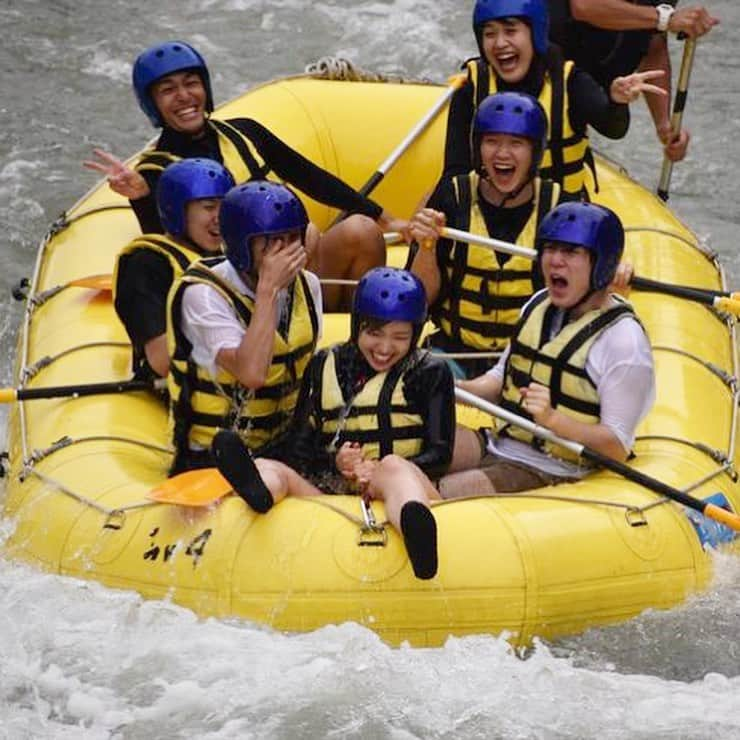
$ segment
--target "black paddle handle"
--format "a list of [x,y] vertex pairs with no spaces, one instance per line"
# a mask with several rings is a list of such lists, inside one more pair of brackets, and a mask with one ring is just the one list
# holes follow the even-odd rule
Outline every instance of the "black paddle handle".
[[152,390],[152,383],[142,380],[121,381],[98,383],[73,386],[65,386],[19,389],[17,393],[17,401],[62,397],[82,396],[138,391]]

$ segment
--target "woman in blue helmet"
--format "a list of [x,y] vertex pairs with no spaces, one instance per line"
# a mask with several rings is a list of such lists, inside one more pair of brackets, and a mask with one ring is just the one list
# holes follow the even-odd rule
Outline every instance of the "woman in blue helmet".
[[[369,268],[385,262],[385,248],[379,223],[386,230],[402,229],[406,223],[395,220],[376,203],[361,195],[335,176],[315,165],[290,147],[255,120],[243,118],[220,121],[210,118],[214,104],[208,68],[198,51],[184,42],[174,41],[155,45],[139,55],[133,67],[133,87],[140,106],[154,126],[162,128],[162,134],[152,149],[145,152],[132,171],[111,155],[101,150],[94,151],[99,159],[85,162],[85,166],[107,175],[111,188],[129,199],[144,232],[162,231],[154,200],[157,181],[167,164],[182,158],[207,157],[223,163],[238,184],[253,179],[280,179],[316,200],[352,215],[323,234],[314,228],[309,231],[309,256],[311,268],[323,277],[357,279]],[[336,285],[325,288],[326,306],[331,310],[349,309],[350,303],[348,288]]]
[[306,270],[305,234],[308,223],[306,211],[297,196],[285,186],[266,181],[253,181],[233,187],[222,201],[219,226],[225,246],[225,256],[202,261],[191,266],[174,285],[169,298],[167,335],[170,369],[168,377],[175,456],[171,473],[213,465],[209,449],[214,436],[219,429],[236,428],[254,453],[282,458],[286,451],[284,447],[304,370],[320,336],[322,307],[319,279]]
[[475,110],[488,95],[500,91],[516,91],[528,93],[540,101],[548,116],[548,142],[541,165],[543,177],[557,181],[567,193],[580,194],[586,185],[585,165],[591,163],[592,157],[588,146],[587,129],[589,125],[605,136],[616,139],[625,136],[629,123],[628,105],[644,92],[664,95],[666,91],[648,82],[663,75],[660,71],[647,71],[616,78],[607,93],[589,76],[574,67],[571,61],[564,61],[557,48],[548,45],[548,13],[544,0],[476,0],[473,15],[473,28],[481,56],[466,61],[469,82],[455,93],[449,110],[444,174],[466,173],[471,169],[470,132]]
[[234,184],[232,177],[217,161],[197,158],[175,163],[168,167],[159,180],[157,192],[157,207],[165,234],[149,233],[136,238],[123,249],[117,259],[114,277],[114,306],[132,342],[134,376],[147,379],[166,376],[169,365],[166,342],[166,309],[168,292],[172,284],[194,261],[203,257],[222,253],[222,244],[218,219],[221,200]]
[[[635,429],[655,400],[654,370],[650,342],[629,303],[608,292],[623,250],[624,232],[617,215],[603,206],[584,203],[567,203],[557,206],[541,223],[535,246],[546,289],[536,293],[523,309],[510,345],[495,367],[477,378],[459,382],[459,386],[528,419],[562,437],[573,440],[619,461],[626,460],[635,441]],[[448,476],[439,487],[444,497],[528,489],[579,478],[591,469],[566,449],[542,441],[518,427],[507,425],[485,438],[486,453],[477,469]],[[470,452],[481,450],[480,436],[470,429],[459,433],[459,444]]]
[[[547,122],[545,113],[538,101],[524,93],[506,92],[488,96],[476,112],[473,128],[476,167],[468,173],[442,178],[426,206],[410,220],[410,232],[420,247],[412,249],[411,268],[424,283],[438,330],[429,340],[432,346],[447,353],[465,354],[453,366],[460,377],[474,377],[490,367],[490,352],[501,352],[508,342],[522,306],[534,291],[532,261],[524,257],[496,253],[486,248],[439,237],[439,227],[447,226],[533,248],[538,223],[559,201],[559,185],[536,176],[545,145]],[[469,357],[474,353],[484,353],[481,358]]]
[[319,351],[306,368],[296,414],[289,466],[260,458],[253,461],[234,432],[219,432],[214,441],[214,453],[220,470],[253,509],[264,512],[286,495],[316,495],[320,492],[356,494],[384,500],[388,519],[403,536],[415,576],[426,580],[437,572],[436,524],[428,502],[439,497],[432,482],[445,473],[451,461],[455,430],[454,388],[451,373],[445,363],[416,347],[427,312],[423,284],[410,272],[389,267],[372,269],[358,284],[355,296],[350,341]]

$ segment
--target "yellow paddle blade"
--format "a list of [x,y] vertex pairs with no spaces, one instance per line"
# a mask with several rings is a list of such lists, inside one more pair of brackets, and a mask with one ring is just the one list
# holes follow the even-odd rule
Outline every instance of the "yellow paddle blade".
[[68,285],[72,287],[79,287],[93,289],[101,291],[112,291],[112,274],[98,274],[96,275],[92,275],[70,281]]
[[216,468],[207,468],[188,471],[168,479],[147,493],[147,498],[156,502],[198,507],[208,506],[232,491],[231,485],[221,475]]

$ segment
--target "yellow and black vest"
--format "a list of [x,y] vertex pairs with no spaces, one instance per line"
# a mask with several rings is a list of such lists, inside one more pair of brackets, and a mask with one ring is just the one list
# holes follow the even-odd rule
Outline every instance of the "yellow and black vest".
[[301,273],[291,286],[289,297],[289,319],[283,331],[276,331],[273,344],[274,352],[265,385],[253,391],[245,390],[230,373],[220,368],[215,377],[191,360],[192,346],[183,333],[181,325],[181,311],[183,292],[191,284],[207,284],[216,289],[232,306],[240,322],[247,328],[254,310],[254,300],[238,293],[211,270],[224,259],[214,258],[197,263],[186,271],[170,292],[168,308],[168,350],[171,358],[168,382],[173,438],[176,449],[183,450],[209,447],[215,433],[222,428],[236,429],[253,452],[284,435],[292,419],[302,376],[315,348],[318,335],[318,316],[305,276]]
[[[593,157],[586,134],[577,134],[572,128],[568,114],[569,106],[567,83],[574,68],[573,61],[563,61],[559,58],[548,64],[548,71],[538,98],[548,116],[548,143],[539,170],[540,177],[554,181],[561,185],[563,191],[569,194],[581,194],[585,187],[586,176],[585,167],[587,163],[594,172]],[[487,96],[498,92],[495,72],[486,61],[479,57],[467,61],[465,65],[474,88],[474,105],[476,110]]]
[[[453,346],[465,347],[475,351],[493,351],[502,349],[507,345],[522,308],[533,292],[532,279],[532,260],[521,256],[511,256],[505,260],[491,249],[462,242],[454,242],[452,249],[443,255],[440,267],[442,278],[441,297],[434,309],[434,317],[442,333],[451,340]],[[455,228],[484,236],[489,235],[479,204],[479,175],[473,171],[465,175],[456,176],[453,181],[457,202]],[[537,178],[534,182],[535,190],[533,212],[515,242],[530,249],[534,244],[537,227],[544,216],[557,204],[560,188],[554,183]]]
[[[208,119],[207,124],[216,131],[224,166],[231,174],[234,180],[238,184],[254,179],[266,179],[267,175],[271,171],[250,140],[234,126],[227,121]],[[135,166],[136,171],[151,171],[162,172],[168,165],[182,158],[168,151],[152,149],[143,152]]]
[[422,452],[424,445],[424,423],[421,410],[410,408],[403,391],[405,371],[409,370],[409,361],[413,362],[413,356],[397,364],[387,372],[377,374],[368,380],[349,402],[344,401],[337,374],[336,363],[336,346],[326,351],[321,372],[321,419],[319,432],[323,446],[327,449],[337,449],[345,442],[357,442],[363,445],[363,451],[368,459],[381,459],[389,454],[396,454],[405,458],[414,457]]
[[[118,291],[119,277],[119,267],[123,260],[136,252],[144,250],[163,256],[168,262],[172,270],[173,282],[178,279],[193,262],[201,258],[204,254],[175,241],[168,236],[157,234],[146,234],[132,240],[127,246],[122,249],[117,258],[113,276],[113,297],[114,303]],[[134,373],[144,366],[148,367],[145,356],[143,347],[132,346]]]
[[[549,327],[557,310],[550,301],[547,292],[543,290],[527,307],[521,318],[511,342],[511,350],[506,364],[501,405],[508,410],[531,420],[531,416],[521,406],[522,397],[519,389],[533,382],[549,387],[552,407],[584,423],[597,424],[600,419],[600,404],[596,386],[585,369],[588,353],[594,342],[606,328],[628,316],[637,321],[631,305],[617,296],[613,296],[617,304],[604,309],[592,310],[575,320],[566,324],[554,338],[548,340]],[[537,439],[531,433],[513,425],[505,425],[500,433],[524,442],[562,459],[576,460],[577,456],[564,448]]]

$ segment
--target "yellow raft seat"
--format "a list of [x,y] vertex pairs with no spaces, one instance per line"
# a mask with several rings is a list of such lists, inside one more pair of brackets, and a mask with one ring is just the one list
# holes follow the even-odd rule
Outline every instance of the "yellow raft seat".
[[[648,607],[669,608],[709,583],[713,563],[684,509],[612,473],[600,472],[581,482],[521,494],[441,503],[434,508],[439,530],[440,573],[431,581],[415,580],[400,538],[387,526],[382,535],[365,531],[358,498],[333,496],[283,502],[264,517],[253,514],[233,495],[206,509],[152,503],[145,494],[164,480],[171,454],[165,409],[146,391],[17,403],[9,421],[11,470],[3,509],[17,526],[5,546],[7,553],[55,573],[95,579],[111,587],[134,589],[149,598],[169,598],[205,616],[238,616],[284,630],[308,630],[349,620],[368,626],[392,644],[439,645],[450,635],[508,632],[518,645],[535,637],[554,638],[632,617]],[[734,510],[740,509],[740,489],[736,480],[737,366],[733,323],[703,305],[652,293],[633,293],[632,300],[651,338],[657,367],[658,401],[639,430],[633,467],[700,498],[722,491]],[[137,223],[127,204],[101,182],[56,223],[39,249],[17,351],[16,384],[25,388],[127,379],[131,351],[107,292],[76,287],[46,292],[89,274],[111,273],[117,251],[137,233]],[[327,81],[301,77],[266,83],[219,109],[217,117],[254,116],[315,162],[359,188],[444,91],[435,85]],[[663,204],[616,167],[599,158],[600,201],[619,212],[627,228],[627,253],[640,276],[721,290],[725,279],[715,259]],[[440,176],[445,115],[428,128],[372,195],[391,212],[407,218]],[[343,340],[349,332],[346,316],[327,319],[324,342]],[[311,219],[325,227],[336,213],[307,200]],[[373,511],[378,523],[386,521],[381,503]],[[391,262],[400,263],[404,254],[391,250]]]

